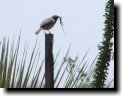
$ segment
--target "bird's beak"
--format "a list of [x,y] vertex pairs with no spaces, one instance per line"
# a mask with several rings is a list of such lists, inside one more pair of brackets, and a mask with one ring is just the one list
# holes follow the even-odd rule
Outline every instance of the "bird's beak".
[[63,18],[60,16],[58,16],[58,18]]

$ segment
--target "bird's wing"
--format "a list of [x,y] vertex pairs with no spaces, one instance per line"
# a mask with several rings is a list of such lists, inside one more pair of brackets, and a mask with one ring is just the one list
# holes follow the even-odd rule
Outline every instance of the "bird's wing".
[[44,20],[43,20],[41,24],[40,23],[40,27],[51,22],[55,22],[53,18],[48,18]]

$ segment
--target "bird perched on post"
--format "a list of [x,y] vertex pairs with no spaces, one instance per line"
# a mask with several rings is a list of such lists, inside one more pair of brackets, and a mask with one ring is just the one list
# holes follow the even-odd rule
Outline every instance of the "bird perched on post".
[[55,15],[51,16],[51,17],[46,19],[41,22],[40,27],[35,33],[36,35],[40,33],[41,29],[42,30],[45,32],[44,30],[48,30],[50,34],[50,31],[49,30],[54,26],[58,19],[60,19],[60,23],[64,33],[64,30],[62,26],[63,25],[62,21],[62,17],[61,17],[57,15]]

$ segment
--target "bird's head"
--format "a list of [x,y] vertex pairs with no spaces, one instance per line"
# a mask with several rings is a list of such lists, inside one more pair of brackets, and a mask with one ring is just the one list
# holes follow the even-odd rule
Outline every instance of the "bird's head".
[[60,21],[60,24],[64,24],[62,22],[62,17],[61,17],[57,15],[53,15],[52,18],[56,21],[57,21],[59,17]]
[[57,19],[61,17],[57,15],[53,15],[52,17],[55,21],[59,20]]
[[52,17],[55,21],[55,23],[58,19],[59,17],[61,27],[62,27],[64,33],[65,33],[63,27],[62,17],[61,17],[57,15],[53,15]]

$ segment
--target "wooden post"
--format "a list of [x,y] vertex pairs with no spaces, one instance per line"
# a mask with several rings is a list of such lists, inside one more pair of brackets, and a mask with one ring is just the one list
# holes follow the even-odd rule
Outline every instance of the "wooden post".
[[53,34],[45,34],[45,88],[54,88],[54,62],[52,50],[53,50]]

